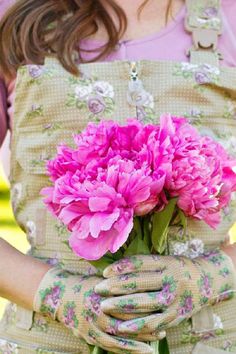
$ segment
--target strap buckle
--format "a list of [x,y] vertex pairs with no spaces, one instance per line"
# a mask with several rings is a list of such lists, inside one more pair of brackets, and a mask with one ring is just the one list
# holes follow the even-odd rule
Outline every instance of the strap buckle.
[[223,56],[222,53],[217,51],[218,47],[218,41],[219,31],[214,30],[212,29],[208,29],[196,28],[192,30],[193,45],[187,52],[187,56],[190,57],[191,53],[191,51],[206,51],[214,53],[218,56],[218,60],[223,60]]
[[[194,0],[186,0],[187,8],[187,14],[185,20],[185,27],[188,32],[192,33],[193,42],[193,46],[189,51],[202,51],[214,53],[218,54],[217,52],[218,42],[218,38],[222,33],[222,20],[220,12],[220,0],[199,0],[198,2]],[[220,54],[218,59],[221,59]]]
[[218,38],[219,32],[215,30],[211,29],[207,29],[197,28],[193,30],[192,29],[193,45],[195,50],[199,50],[203,49],[207,50],[211,50],[215,52],[217,50],[218,42]]

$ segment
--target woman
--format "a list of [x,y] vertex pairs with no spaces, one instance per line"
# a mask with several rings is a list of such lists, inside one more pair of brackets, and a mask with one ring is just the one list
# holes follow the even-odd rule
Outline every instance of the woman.
[[[0,250],[0,294],[12,302],[7,308],[0,326],[0,353],[89,353],[91,349],[88,343],[113,352],[150,353],[152,348],[144,342],[157,340],[167,335],[171,353],[220,353],[226,351],[236,352],[236,329],[234,321],[236,302],[234,298],[236,254],[235,246],[219,246],[228,240],[228,231],[235,220],[235,209],[232,205],[219,228],[214,233],[201,222],[189,221],[186,239],[181,235],[181,230],[170,229],[168,240],[171,256],[154,257],[140,256],[138,266],[129,258],[105,270],[106,280],[96,274],[96,269],[74,256],[66,244],[67,234],[63,227],[45,211],[39,191],[49,182],[45,173],[45,161],[55,154],[55,146],[62,141],[71,142],[72,131],[83,129],[89,121],[105,118],[124,120],[133,115],[144,122],[154,122],[161,113],[168,111],[178,116],[186,115],[205,134],[214,136],[235,153],[236,48],[235,23],[232,18],[236,8],[234,1],[224,0],[221,9],[218,0],[182,1],[121,1],[66,1],[18,0],[6,14],[0,25],[1,79],[1,143],[4,138],[8,125],[12,132],[11,151],[11,187],[12,203],[16,219],[27,235],[31,246],[28,256],[22,255],[2,240]],[[129,279],[135,276],[136,290],[130,296]],[[120,306],[121,301],[126,304],[135,304],[132,314],[128,306]],[[175,285],[173,293],[166,280],[171,278]],[[153,312],[156,308],[163,310],[162,314]],[[18,67],[17,82],[13,81]],[[105,302],[101,295],[110,296]],[[219,60],[218,49],[224,59]],[[128,273],[126,277],[119,276]]]

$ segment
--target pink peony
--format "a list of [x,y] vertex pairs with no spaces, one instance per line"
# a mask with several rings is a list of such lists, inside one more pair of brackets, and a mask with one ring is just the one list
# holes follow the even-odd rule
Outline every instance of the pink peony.
[[52,181],[55,182],[59,177],[64,176],[64,174],[68,171],[72,172],[76,172],[80,168],[80,164],[76,161],[73,159],[73,155],[74,151],[73,149],[62,144],[57,147],[57,155],[55,159],[51,160],[48,161],[47,166],[48,173],[50,176]]
[[158,195],[163,189],[165,178],[164,172],[151,176],[150,171],[140,170],[136,170],[132,161],[122,160],[117,157],[110,160],[107,169],[102,169],[98,172],[96,180],[80,179],[79,173],[67,173],[56,181],[53,187],[46,187],[42,192],[46,197],[44,201],[48,207],[68,228],[72,232],[69,241],[71,247],[76,254],[81,257],[86,259],[93,260],[100,258],[109,251],[113,253],[117,251],[126,241],[133,227],[133,218],[135,214],[142,214],[152,210],[158,202]]
[[227,206],[231,198],[231,193],[236,190],[236,175],[233,170],[236,165],[236,161],[231,159],[221,145],[209,137],[202,137],[195,128],[188,124],[187,120],[175,118],[168,115],[161,116],[160,133],[160,137],[169,140],[170,150],[169,158],[171,159],[171,173],[168,173],[165,184],[165,190],[170,197],[178,197],[177,206],[188,216],[203,220],[210,226],[214,228],[219,224],[221,216],[221,210]]
[[57,155],[54,160],[48,161],[47,169],[54,186],[43,188],[42,193],[45,197],[44,201],[50,211],[65,224],[71,232],[69,243],[74,252],[80,257],[90,260],[99,259],[109,251],[114,253],[126,242],[133,227],[133,219],[136,215],[141,216],[156,211],[162,210],[168,202],[170,198],[177,197],[177,205],[186,215],[204,221],[212,227],[216,227],[220,221],[220,213],[223,208],[227,207],[231,199],[232,192],[236,190],[236,175],[235,171],[236,161],[230,158],[222,146],[208,137],[202,137],[195,128],[191,126],[185,118],[179,118],[167,114],[160,116],[160,125],[143,125],[135,119],[128,120],[126,125],[122,126],[116,122],[110,121],[105,121],[98,124],[90,123],[82,133],[74,136],[76,147],[70,148],[61,144],[57,149]]

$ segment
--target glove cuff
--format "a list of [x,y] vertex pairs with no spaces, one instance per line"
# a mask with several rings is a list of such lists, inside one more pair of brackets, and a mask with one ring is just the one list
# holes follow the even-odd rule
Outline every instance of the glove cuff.
[[[231,258],[224,252],[220,249],[215,250],[207,252],[202,256],[201,273],[201,279],[199,282],[199,288],[201,293],[208,294],[211,288],[213,293],[211,296],[211,300],[210,302],[212,305],[223,300],[227,300],[234,296],[236,289],[236,270],[233,263]],[[207,298],[207,295],[204,297]]]
[[235,266],[231,257],[222,250],[220,248],[220,253],[224,259],[224,267],[219,272],[220,277],[228,280],[224,287],[221,287],[219,297],[219,301],[224,299],[224,295],[227,300],[227,296],[230,298],[234,296],[235,296],[236,290],[236,270]]
[[69,273],[60,269],[62,268],[53,267],[45,274],[40,283],[35,295],[33,304],[33,308],[35,312],[39,312],[48,316],[55,320],[57,316],[57,312],[62,302],[65,292],[66,288],[66,284],[65,279],[68,277]]

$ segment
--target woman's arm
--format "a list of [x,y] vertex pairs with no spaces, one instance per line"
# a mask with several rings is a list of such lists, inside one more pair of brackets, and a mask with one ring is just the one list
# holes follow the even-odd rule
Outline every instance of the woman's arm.
[[[23,254],[8,244],[7,242],[0,238],[0,296],[5,298],[21,306],[33,310],[33,302],[34,296],[41,280],[50,267],[47,265],[29,256]],[[7,93],[4,81],[0,76],[0,148],[6,136],[8,127],[7,118]]]
[[[121,322],[104,314],[100,309],[101,299],[94,292],[94,287],[102,280],[99,277],[93,276],[87,278],[64,271],[55,267],[51,267],[29,256],[22,254],[0,238],[0,295],[25,308],[39,312],[59,321],[71,330],[75,336],[82,337],[87,343],[98,345],[102,348],[108,351],[112,348],[115,353],[120,353],[124,348],[124,344],[118,331],[116,331],[117,337],[110,333],[111,329],[115,330]],[[153,353],[149,345],[130,339],[125,345],[125,349],[131,353]],[[91,343],[91,334],[92,332],[96,334]],[[84,301],[89,310],[86,312]],[[139,340],[147,340],[144,338],[140,337]],[[150,336],[146,338],[149,340]]]
[[51,267],[29,256],[23,254],[14,248],[5,241],[0,238],[0,296],[5,298],[25,308],[32,310],[33,308],[33,302],[34,296],[39,286],[40,281],[46,273]]

